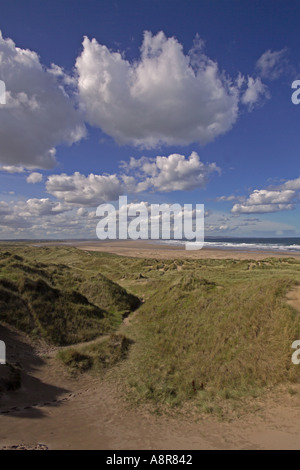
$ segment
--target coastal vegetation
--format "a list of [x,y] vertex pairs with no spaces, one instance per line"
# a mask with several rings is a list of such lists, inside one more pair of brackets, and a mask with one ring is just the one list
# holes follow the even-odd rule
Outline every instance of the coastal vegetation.
[[214,413],[221,409],[224,403],[238,404],[243,399],[259,397],[266,391],[281,386],[291,389],[299,380],[299,369],[291,361],[291,343],[300,337],[300,314],[286,302],[286,294],[300,282],[300,261],[294,258],[268,258],[258,261],[247,259],[146,259],[120,256],[98,252],[87,252],[71,247],[39,247],[3,243],[0,252],[0,322],[16,327],[36,339],[41,338],[51,344],[68,347],[58,349],[58,358],[74,373],[95,373],[101,377],[107,372],[123,386],[129,399],[139,403],[151,403],[157,407],[179,407],[192,402],[199,410]]

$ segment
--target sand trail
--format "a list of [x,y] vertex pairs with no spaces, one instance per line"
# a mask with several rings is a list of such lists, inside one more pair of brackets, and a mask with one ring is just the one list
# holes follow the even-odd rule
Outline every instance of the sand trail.
[[[1,338],[6,342],[9,361],[21,363],[22,367],[22,389],[0,396],[0,449],[9,448],[48,449],[96,449],[115,450],[148,449],[152,450],[233,449],[300,449],[300,386],[294,386],[296,394],[292,395],[286,393],[256,402],[256,412],[246,414],[240,418],[233,417],[230,421],[221,421],[206,414],[197,420],[187,416],[173,417],[154,415],[146,407],[130,408],[119,392],[117,383],[108,382],[88,374],[71,377],[63,365],[58,362],[55,357],[57,349],[43,344],[38,348],[34,347],[25,335],[13,329],[0,326]],[[287,295],[288,302],[300,311],[300,285]]]
[[173,450],[206,449],[296,449],[300,447],[300,399],[296,396],[286,396],[282,406],[282,400],[261,404],[256,413],[230,422],[221,422],[206,415],[198,421],[185,417],[175,418],[151,414],[146,408],[141,407],[134,410],[120,397],[117,384],[104,381],[87,374],[72,379],[61,364],[55,360],[54,348],[35,350],[26,336],[1,326],[1,335],[5,340],[14,360],[22,362],[23,367],[22,378],[23,384],[21,389],[0,398],[0,411],[9,411],[0,415],[0,449],[12,446],[16,448],[83,449],[104,449],[109,450],[128,449]]

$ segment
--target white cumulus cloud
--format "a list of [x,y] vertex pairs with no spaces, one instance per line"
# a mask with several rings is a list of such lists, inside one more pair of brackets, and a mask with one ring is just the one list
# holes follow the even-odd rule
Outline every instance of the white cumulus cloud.
[[79,114],[64,89],[62,84],[54,73],[49,71],[42,65],[38,56],[34,51],[18,48],[11,39],[4,39],[0,31],[0,59],[1,79],[6,83],[6,104],[0,107],[0,162],[5,165],[21,165],[28,168],[52,168],[55,163],[55,147],[62,143],[71,144],[81,139],[85,134],[85,129]]
[[292,210],[296,207],[292,204],[263,204],[259,205],[239,204],[235,204],[230,212],[235,213],[243,213],[247,214],[256,213],[269,213],[282,211],[287,210]]
[[25,217],[37,217],[50,215],[57,214],[70,210],[70,207],[64,205],[60,202],[53,201],[48,198],[44,198],[40,199],[36,198],[31,198],[24,202],[22,201],[18,202],[14,207],[14,212],[18,214],[18,216]]
[[286,181],[282,186],[283,189],[296,190],[300,190],[300,177],[294,179]]
[[191,190],[195,188],[203,188],[207,183],[210,175],[215,172],[221,172],[215,163],[206,163],[201,162],[199,156],[196,152],[192,152],[188,158],[180,154],[172,154],[168,156],[159,156],[152,158],[143,157],[139,159],[131,158],[129,163],[122,166],[130,174],[123,177],[124,183],[127,183],[127,188],[132,190],[132,192],[139,192],[148,190],[162,192]]
[[[117,174],[105,174],[101,175],[91,174],[86,176],[77,171],[73,175],[59,174],[49,176],[46,182],[46,188],[49,194],[68,203],[86,206],[95,207],[105,202],[117,200],[119,196],[125,193],[132,194],[148,191],[155,192],[185,191],[205,187],[212,173],[220,173],[220,170],[215,163],[203,163],[196,152],[192,152],[188,158],[179,154],[172,154],[168,156],[158,156],[154,158],[142,157],[138,159],[132,158],[127,162],[121,162],[121,172]],[[78,215],[82,215],[85,211],[80,211]]]
[[34,184],[42,181],[43,177],[41,173],[37,172],[32,172],[26,179],[27,183],[31,183]]
[[112,52],[104,45],[99,44],[96,39],[84,38],[82,54],[77,58],[76,65],[80,100],[88,121],[91,125],[99,127],[121,144],[130,144],[147,147],[153,147],[163,144],[172,145],[176,144],[183,145],[195,142],[203,144],[214,140],[217,136],[230,130],[238,116],[239,88],[232,80],[221,73],[216,62],[208,58],[202,51],[202,43],[198,40],[189,54],[185,55],[182,46],[174,37],[168,38],[161,32],[154,36],[149,32],[145,32],[139,60],[130,63],[121,52]]
[[296,193],[292,190],[266,190],[254,190],[245,202],[240,204],[235,204],[231,210],[232,213],[260,213],[277,212],[285,210],[290,210],[294,209],[293,199],[294,199]]
[[86,176],[76,171],[73,175],[62,174],[49,176],[46,184],[46,188],[48,192],[59,199],[61,199],[70,204],[85,205],[94,207],[104,202],[118,200],[119,195],[123,194],[123,185],[116,175],[99,175],[91,174]]

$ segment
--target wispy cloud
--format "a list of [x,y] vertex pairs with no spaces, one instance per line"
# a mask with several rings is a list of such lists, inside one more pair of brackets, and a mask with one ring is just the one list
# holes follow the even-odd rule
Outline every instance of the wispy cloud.
[[5,165],[0,167],[0,171],[2,171],[13,174],[14,173],[21,173],[25,172],[25,171],[24,167],[20,166],[10,165]]
[[263,104],[264,100],[270,98],[270,94],[268,89],[266,85],[262,83],[260,77],[255,78],[251,77],[248,77],[247,82],[247,89],[243,94],[241,98],[241,102],[247,106],[251,110],[256,106]]
[[261,77],[269,80],[273,80],[277,79],[287,70],[288,66],[288,57],[287,59],[288,49],[286,48],[276,51],[266,50],[258,60],[256,64],[256,68]]

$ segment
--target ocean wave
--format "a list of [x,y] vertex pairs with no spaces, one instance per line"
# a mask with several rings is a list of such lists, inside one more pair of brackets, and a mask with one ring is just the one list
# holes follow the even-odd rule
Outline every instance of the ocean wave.
[[[300,252],[300,244],[283,244],[278,243],[256,242],[228,241],[204,241],[204,248],[213,248],[222,249],[248,250],[252,250],[259,251],[257,250],[270,251],[279,251]],[[159,243],[167,244],[171,245],[184,246],[187,241],[181,240],[159,240]]]

